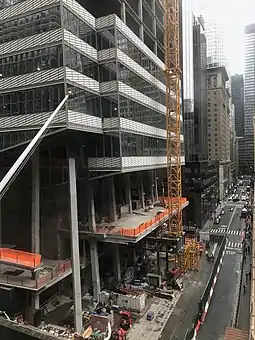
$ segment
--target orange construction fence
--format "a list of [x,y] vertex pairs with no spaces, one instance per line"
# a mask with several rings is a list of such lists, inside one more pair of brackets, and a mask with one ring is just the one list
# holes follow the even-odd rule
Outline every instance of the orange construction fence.
[[41,264],[41,255],[12,249],[6,248],[0,248],[0,261],[9,262],[10,264],[12,263],[16,265],[20,265],[32,268],[37,266]]
[[[137,236],[144,231],[156,223],[160,221],[166,216],[168,216],[169,212],[169,209],[164,209],[166,210],[156,215],[157,216],[149,220],[144,223],[140,224],[138,227],[134,228],[121,228],[121,229],[118,233],[120,232],[122,236],[128,236],[132,237],[133,236]],[[181,198],[181,205],[184,205],[187,201],[187,199],[185,198]],[[161,200],[163,202],[168,202],[168,199],[164,197],[160,197],[159,200]],[[171,211],[170,214],[172,213]]]

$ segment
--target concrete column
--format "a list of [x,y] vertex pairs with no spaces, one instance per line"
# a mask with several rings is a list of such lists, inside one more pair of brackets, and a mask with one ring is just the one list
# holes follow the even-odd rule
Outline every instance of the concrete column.
[[126,175],[126,184],[125,182],[126,186],[125,188],[126,196],[126,201],[129,207],[129,213],[132,214],[132,201],[131,190],[131,186],[130,175],[128,175],[130,174]]
[[34,310],[38,310],[40,307],[40,295],[37,293],[32,292],[31,295],[31,306]]
[[99,301],[99,295],[101,290],[100,283],[99,264],[98,255],[98,251],[97,242],[93,240],[91,242],[90,240],[90,245],[91,265],[92,280],[93,290],[93,296],[95,300]]
[[109,189],[109,217],[111,221],[115,222],[117,218],[116,203],[115,193],[114,178],[115,177],[112,176],[108,177],[108,182],[109,186],[108,191]]
[[115,269],[115,277],[118,282],[122,281],[121,280],[121,272],[120,259],[120,255],[119,244],[114,244],[114,253]]
[[76,174],[76,166],[74,157],[69,157],[69,183],[70,197],[71,219],[71,239],[72,265],[73,287],[74,306],[74,310],[75,332],[81,333],[83,328],[82,323],[82,308],[81,289],[80,266],[79,243],[78,223],[77,200]]
[[122,21],[126,24],[126,8],[125,3],[124,1],[121,5],[121,17]]
[[32,222],[31,231],[31,238],[32,236],[31,245],[31,251],[34,253],[40,253],[40,177],[39,179],[40,174],[39,169],[40,169],[39,160],[39,151],[38,151],[33,155],[32,160],[32,209],[31,224]]
[[155,173],[155,198],[157,202],[159,198],[158,191],[158,181],[157,172],[156,169],[154,175]]
[[153,204],[155,200],[154,191],[154,186],[155,188],[154,181],[154,171],[151,171],[150,175],[150,179],[151,193],[151,198]]
[[144,190],[143,179],[143,175],[141,172],[139,175],[140,194],[141,203],[143,210],[145,207],[145,203]]
[[95,211],[94,194],[93,183],[90,181],[88,181],[89,195],[89,204],[88,209],[89,209],[88,213],[89,223],[90,231],[96,232],[96,224]]
[[[138,0],[138,14],[142,22],[143,22],[143,13],[142,9],[143,5],[143,0]],[[143,26],[144,25],[140,24],[139,29],[140,38],[143,42],[144,40],[144,31]]]

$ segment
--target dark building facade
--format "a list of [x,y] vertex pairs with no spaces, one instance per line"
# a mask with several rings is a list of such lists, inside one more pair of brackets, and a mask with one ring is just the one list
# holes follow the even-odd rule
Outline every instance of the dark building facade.
[[193,27],[193,68],[194,90],[194,111],[187,109],[188,103],[184,101],[184,125],[185,147],[185,165],[183,177],[183,187],[184,195],[188,197],[190,203],[186,211],[185,223],[191,222],[195,223],[200,229],[211,216],[214,210],[218,200],[218,162],[213,160],[208,160],[208,141],[207,118],[206,83],[205,71],[206,67],[206,39],[203,28],[203,18],[194,18]]
[[240,173],[243,173],[245,169],[245,142],[244,138],[245,134],[244,109],[244,79],[243,75],[237,74],[231,77],[231,87],[232,103],[235,107],[235,128],[236,136],[238,140],[238,158],[237,160],[239,165],[238,168]]

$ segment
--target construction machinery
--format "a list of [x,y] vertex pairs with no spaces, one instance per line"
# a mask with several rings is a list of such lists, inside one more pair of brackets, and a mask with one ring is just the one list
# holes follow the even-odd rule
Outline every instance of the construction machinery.
[[[165,14],[164,18],[165,34],[165,38],[164,42],[165,48],[165,68],[166,90],[166,112],[167,152],[167,182],[168,204],[169,213],[168,230],[168,236],[179,241],[184,239],[182,219],[182,202],[181,159],[181,77],[180,54],[180,0],[164,0],[164,6]],[[182,242],[183,246],[181,252],[177,254],[176,260],[183,270],[198,268],[198,256],[199,252],[195,239],[193,243],[189,243]]]

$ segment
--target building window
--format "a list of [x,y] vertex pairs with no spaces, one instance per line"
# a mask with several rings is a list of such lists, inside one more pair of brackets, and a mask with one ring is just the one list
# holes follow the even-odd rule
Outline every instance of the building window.
[[97,49],[97,43],[96,32],[80,19],[64,7],[63,10],[63,24],[65,28],[78,37],[82,40],[86,42],[90,45]]
[[117,97],[115,101],[112,97],[111,99],[101,97],[102,107],[102,114],[103,118],[107,118],[118,117],[118,104]]
[[136,74],[120,63],[118,63],[119,73],[119,80],[123,82],[127,85],[133,88],[154,100],[164,105],[165,105],[165,93],[162,92],[156,87]]
[[49,69],[56,68],[63,66],[63,55],[62,46],[54,46],[27,52],[2,58],[0,58],[0,72],[2,75],[2,77],[8,77],[45,70]]
[[99,81],[99,77],[98,64],[83,55],[82,54],[67,46],[65,46],[65,54],[66,66],[95,80]]
[[165,76],[163,70],[161,69],[152,61],[128,39],[122,34],[117,30],[116,33],[116,42],[117,48],[118,48],[145,69],[155,77],[163,83],[165,83]]
[[72,95],[68,101],[68,109],[70,110],[79,112],[84,113],[89,115],[101,117],[101,102],[100,97],[96,95],[79,88],[75,87],[71,87],[70,89],[72,93]]
[[61,27],[60,6],[52,8],[43,10],[39,12],[28,15],[20,18],[5,22],[0,23],[0,44],[11,41],[26,37],[45,32],[56,29]]
[[120,109],[120,116],[124,118],[128,119],[142,123],[159,128],[164,129],[166,129],[166,116],[157,112],[153,111],[151,108],[148,108],[140,104],[125,97],[121,96],[119,97]]
[[103,82],[117,80],[116,63],[117,62],[110,62],[108,63],[104,63],[102,66],[100,63],[99,68],[99,74],[100,82]]
[[60,102],[64,97],[64,85],[55,85],[46,87],[31,89],[2,94],[0,94],[0,116],[18,115],[45,112],[52,111],[58,106]]
[[165,156],[166,148],[166,140],[159,139],[145,136],[138,135],[127,133],[123,133],[121,134],[122,150],[122,156],[126,157],[127,156],[161,156]]
[[113,29],[109,29],[109,30],[101,32],[97,34],[97,38],[98,50],[109,49],[115,47],[115,32]]
[[26,142],[30,141],[35,135],[38,131],[14,131],[10,133],[1,133],[0,136],[0,150],[11,147],[11,146]]

